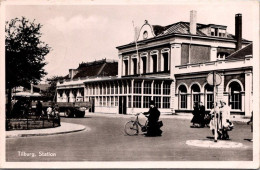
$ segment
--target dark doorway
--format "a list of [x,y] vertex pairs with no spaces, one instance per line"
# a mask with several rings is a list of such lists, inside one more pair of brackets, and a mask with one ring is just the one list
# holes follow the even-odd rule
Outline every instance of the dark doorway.
[[146,57],[145,57],[142,58],[143,64],[143,72],[145,75],[146,71],[147,59]]
[[92,96],[89,100],[91,104],[91,106],[89,110],[89,112],[93,112],[94,114],[95,110],[95,98],[93,97]]
[[119,114],[126,114],[126,109],[127,111],[126,107],[127,109],[126,104],[126,96],[119,96]]

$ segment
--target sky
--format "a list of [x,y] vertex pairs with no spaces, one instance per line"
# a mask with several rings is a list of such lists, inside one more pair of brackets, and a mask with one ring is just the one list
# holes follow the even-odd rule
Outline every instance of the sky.
[[57,76],[64,76],[68,74],[68,70],[72,68],[77,68],[81,62],[90,62],[95,60],[99,60],[104,58],[118,60],[118,55],[117,46],[123,45],[134,41],[134,35],[133,20],[135,26],[141,27],[146,19],[151,25],[160,25],[165,26],[176,22],[183,21],[189,22],[190,14],[191,10],[197,10],[197,22],[204,24],[213,24],[226,25],[228,32],[234,34],[235,30],[235,14],[242,13],[242,21],[243,39],[253,40],[253,33],[252,29],[257,26],[253,19],[257,13],[254,13],[255,1],[232,1],[228,2],[222,1],[216,2],[210,1],[201,3],[206,1],[199,1],[200,3],[177,3],[145,4],[131,5],[126,3],[116,4],[103,4],[95,5],[91,4],[77,5],[47,5],[36,5],[6,5],[5,12],[5,17],[7,21],[17,17],[19,18],[23,16],[27,18],[43,25],[42,30],[43,35],[41,40],[48,44],[52,49],[45,58],[48,64],[45,67],[46,72],[48,73],[44,80],[48,77]]

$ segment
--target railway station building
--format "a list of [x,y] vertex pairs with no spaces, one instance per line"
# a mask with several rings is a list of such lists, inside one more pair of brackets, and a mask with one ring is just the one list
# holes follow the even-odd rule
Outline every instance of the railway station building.
[[[112,71],[114,74],[106,75],[102,75],[98,74],[94,76],[81,79],[72,79],[57,84],[58,93],[61,97],[56,100],[70,102],[76,101],[75,96],[81,96],[82,100],[91,102],[92,106],[89,112],[101,112],[110,113],[129,114],[146,111],[148,110],[150,100],[154,100],[156,105],[163,114],[169,114],[181,112],[191,113],[193,109],[193,104],[197,102],[203,102],[208,112],[212,108],[213,100],[213,87],[207,83],[207,76],[214,71],[221,76],[221,83],[217,87],[217,100],[223,100],[230,106],[232,114],[251,116],[253,92],[252,41],[246,40],[242,38],[242,14],[236,14],[235,18],[235,35],[228,33],[227,26],[223,25],[197,23],[197,11],[190,11],[190,22],[180,22],[171,24],[166,26],[152,25],[146,20],[140,30],[136,41],[116,47],[118,50],[118,62],[115,67],[109,67],[108,70],[117,69]],[[73,93],[74,88],[79,90]]]

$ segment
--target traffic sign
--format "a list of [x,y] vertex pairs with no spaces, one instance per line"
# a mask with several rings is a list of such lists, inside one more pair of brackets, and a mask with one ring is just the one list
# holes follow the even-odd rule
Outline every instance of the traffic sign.
[[[207,79],[207,83],[210,85],[214,85],[214,76],[213,72],[212,72],[208,74]],[[217,73],[215,73],[215,85],[217,86],[221,84],[222,80],[221,75]]]

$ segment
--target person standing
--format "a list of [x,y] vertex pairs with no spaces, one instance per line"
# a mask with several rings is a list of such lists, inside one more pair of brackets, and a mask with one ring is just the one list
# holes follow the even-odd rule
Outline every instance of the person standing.
[[[213,136],[215,133],[215,128],[217,128],[218,138],[219,140],[221,137],[221,130],[220,132],[221,127],[220,114],[220,110],[219,105],[216,101],[214,108],[212,108],[212,111],[211,109],[210,114],[212,118],[209,125],[210,125],[210,131],[211,129]],[[214,113],[215,111],[215,115]]]
[[220,110],[221,114],[221,123],[222,135],[222,139],[229,139],[228,130],[228,128],[230,124],[230,110],[229,106],[227,106],[226,102],[221,101],[221,104],[222,106]]
[[194,125],[191,127],[200,127],[200,122],[201,124],[200,119],[200,112],[198,103],[196,103],[198,102],[194,103],[193,110],[192,115],[193,113],[193,117],[191,121],[191,123]]
[[42,104],[38,99],[36,106],[36,115],[38,119],[40,119],[42,114]]
[[201,128],[205,127],[205,107],[201,101],[199,105],[200,120],[200,124],[201,126],[199,127],[203,127]]
[[161,136],[162,132],[158,124],[158,121],[160,116],[160,112],[155,105],[154,101],[152,101],[154,100],[150,101],[150,108],[148,112],[146,112],[142,113],[148,117],[147,133],[146,136]]
[[48,120],[49,120],[53,110],[52,109],[52,108],[49,104],[49,107],[47,109],[47,114]]

